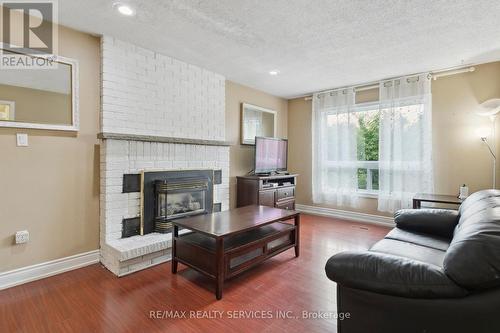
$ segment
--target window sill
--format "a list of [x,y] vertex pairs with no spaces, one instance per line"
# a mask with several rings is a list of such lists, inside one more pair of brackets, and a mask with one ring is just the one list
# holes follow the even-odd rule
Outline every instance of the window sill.
[[377,199],[378,197],[378,192],[373,191],[359,190],[358,189],[357,193],[359,197],[366,198],[370,198]]

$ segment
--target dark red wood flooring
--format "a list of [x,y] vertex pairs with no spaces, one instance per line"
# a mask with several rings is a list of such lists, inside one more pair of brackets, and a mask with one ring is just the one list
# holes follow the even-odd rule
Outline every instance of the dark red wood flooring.
[[[180,264],[177,276],[170,273],[170,263],[162,264],[119,279],[98,264],[5,290],[0,292],[0,332],[336,332],[336,324],[334,319],[302,319],[303,312],[324,314],[335,311],[335,284],[326,278],[324,266],[328,258],[335,253],[345,250],[364,250],[388,233],[388,228],[372,225],[349,222],[323,217],[303,215],[301,225],[301,256],[295,259],[293,249],[286,251],[225,284],[223,299],[216,302],[213,290],[213,282]],[[213,317],[194,319],[192,315]],[[167,318],[176,314],[180,318]],[[158,318],[151,318],[153,311]],[[187,318],[181,317],[184,311]],[[281,315],[289,318],[277,318]]]

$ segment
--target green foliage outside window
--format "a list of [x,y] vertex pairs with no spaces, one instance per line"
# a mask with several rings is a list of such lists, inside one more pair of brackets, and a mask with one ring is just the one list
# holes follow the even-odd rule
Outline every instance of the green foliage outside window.
[[[358,120],[359,128],[357,138],[357,157],[358,161],[379,161],[379,128],[380,116],[377,111],[370,111],[361,113]],[[358,189],[367,189],[368,170],[365,168],[358,168]],[[372,179],[372,190],[378,190],[379,186],[378,176],[378,169],[371,169]]]

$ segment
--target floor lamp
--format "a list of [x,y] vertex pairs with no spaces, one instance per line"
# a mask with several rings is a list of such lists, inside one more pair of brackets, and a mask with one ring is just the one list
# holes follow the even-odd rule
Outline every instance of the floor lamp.
[[500,98],[490,99],[480,104],[476,110],[476,114],[483,116],[488,116],[492,122],[493,129],[492,132],[492,147],[488,141],[487,136],[481,136],[481,140],[486,144],[492,156],[493,160],[493,188],[496,189],[496,147],[495,122],[497,114],[500,112],[500,101]]

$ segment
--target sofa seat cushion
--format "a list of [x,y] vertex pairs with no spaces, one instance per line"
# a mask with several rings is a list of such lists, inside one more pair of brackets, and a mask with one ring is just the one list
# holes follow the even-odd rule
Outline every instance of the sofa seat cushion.
[[445,275],[442,268],[431,264],[399,256],[371,251],[345,251],[332,256],[327,263],[325,269],[328,278],[346,287],[365,290],[390,295],[413,298],[449,298],[462,297],[468,294],[466,290],[458,286]]
[[412,232],[397,228],[395,228],[387,234],[385,238],[390,239],[397,240],[427,247],[443,251],[447,250],[450,244],[450,240],[445,238],[423,233]]
[[421,262],[439,267],[442,267],[446,251],[444,251],[403,241],[386,238],[376,243],[370,250],[370,252],[376,252],[401,257],[403,258],[416,260]]

